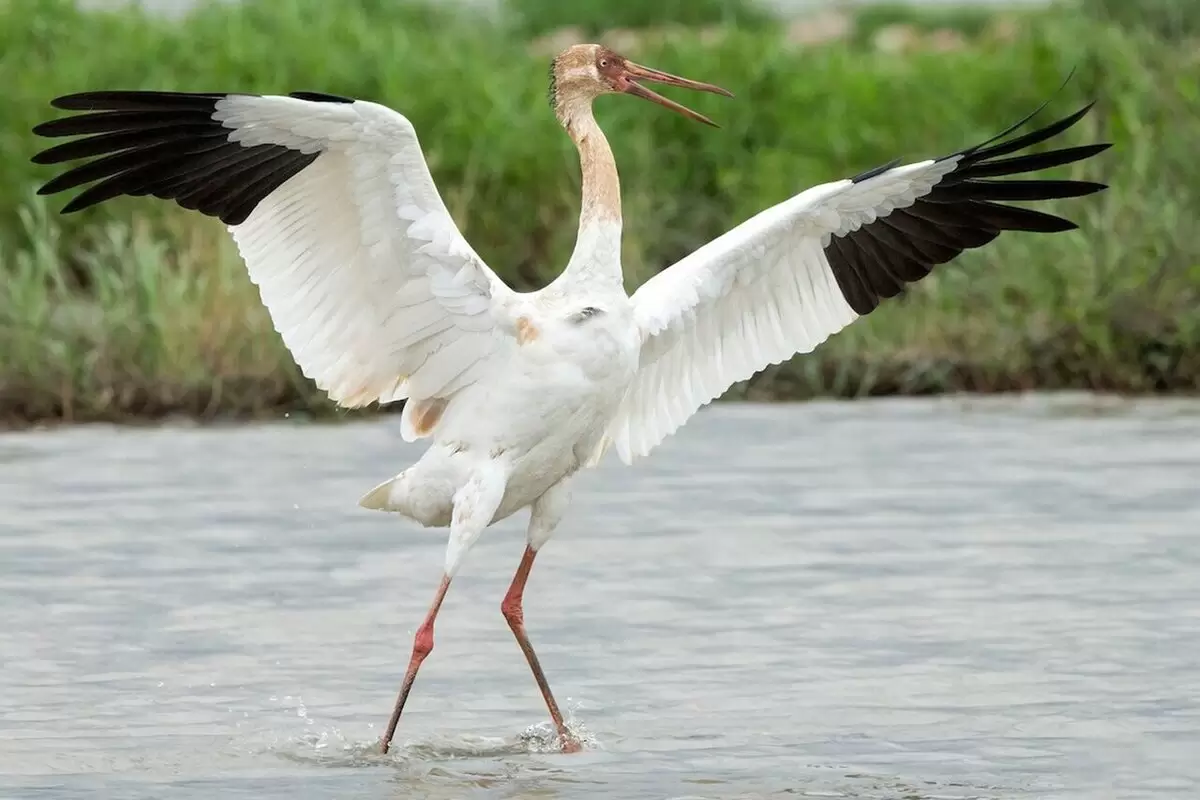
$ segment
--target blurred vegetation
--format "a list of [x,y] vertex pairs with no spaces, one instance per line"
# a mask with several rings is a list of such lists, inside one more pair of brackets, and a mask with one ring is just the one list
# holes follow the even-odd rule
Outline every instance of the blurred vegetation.
[[432,173],[463,232],[500,275],[520,290],[543,286],[562,268],[575,240],[579,184],[576,153],[546,107],[546,69],[555,45],[545,21],[645,28],[598,36],[642,62],[731,88],[736,100],[701,95],[687,101],[723,125],[716,131],[627,98],[603,98],[597,105],[621,167],[626,217],[624,255],[628,288],[754,213],[813,184],[841,178],[898,156],[917,160],[988,138],[1053,95],[1047,115],[1067,113],[1093,97],[1099,104],[1061,143],[1113,140],[1113,150],[1056,174],[1111,183],[1104,194],[1050,206],[1080,223],[1082,231],[1051,236],[1012,234],[966,255],[806,356],[768,370],[729,395],[757,399],[1049,388],[1195,392],[1200,386],[1200,166],[1200,51],[1195,36],[1113,18],[1117,0],[983,18],[975,12],[868,10],[844,25],[826,18],[784,24],[722,25],[730,5],[679,4],[700,27],[661,26],[641,0],[582,3],[577,17],[556,16],[538,0],[511,0],[514,12],[493,20],[391,0],[263,0],[200,7],[181,22],[132,11],[81,11],[65,0],[10,0],[0,7],[0,80],[5,87],[0,142],[0,417],[7,421],[113,419],[180,413],[202,417],[330,411],[330,405],[293,366],[220,223],[155,200],[121,200],[74,216],[57,214],[67,197],[37,198],[33,191],[54,172],[28,162],[47,142],[33,138],[30,127],[56,113],[47,104],[56,95],[97,88],[283,92],[305,88],[376,100],[402,110],[417,126]]
[[656,0],[649,2],[598,0],[507,0],[508,22],[512,30],[522,35],[531,36],[546,34],[567,26],[575,27],[585,36],[592,37],[616,29],[638,29],[669,25],[697,26],[722,24],[744,27],[766,27],[775,20],[753,0]]
[[1146,30],[1160,37],[1175,40],[1192,40],[1193,47],[1200,34],[1200,4],[1191,0],[1082,0],[1085,12],[1128,28]]
[[874,36],[892,26],[907,26],[920,31],[950,31],[974,37],[987,34],[998,18],[995,9],[976,5],[944,5],[924,7],[895,3],[880,2],[863,6],[855,11],[855,24],[856,38],[859,43],[870,42]]

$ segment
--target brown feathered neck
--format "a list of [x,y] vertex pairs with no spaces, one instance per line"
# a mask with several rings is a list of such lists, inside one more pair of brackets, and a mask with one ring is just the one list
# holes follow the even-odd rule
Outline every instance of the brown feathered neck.
[[591,281],[596,280],[605,285],[621,286],[620,249],[622,218],[619,175],[611,148],[593,113],[593,100],[607,90],[587,74],[593,61],[577,50],[567,50],[552,62],[550,73],[549,100],[556,117],[576,146],[579,157],[582,186],[578,236],[575,249],[564,275]]
[[605,91],[599,84],[577,78],[569,81],[563,81],[564,71],[570,69],[587,69],[588,62],[575,57],[576,63],[566,57],[570,50],[554,59],[551,64],[548,93],[551,107],[556,117],[576,145],[579,154],[582,182],[581,228],[593,220],[621,221],[620,185],[615,159],[607,139],[594,117],[593,100]]

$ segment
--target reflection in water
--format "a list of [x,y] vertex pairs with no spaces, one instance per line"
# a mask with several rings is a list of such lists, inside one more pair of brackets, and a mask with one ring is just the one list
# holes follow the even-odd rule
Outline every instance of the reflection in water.
[[574,508],[539,561],[527,594],[527,623],[551,681],[591,745],[578,757],[555,754],[541,699],[498,608],[522,546],[523,514],[490,530],[472,553],[439,618],[437,648],[423,669],[390,756],[373,751],[441,565],[445,534],[355,507],[360,493],[418,457],[390,420],[355,425],[137,429],[83,428],[0,436],[0,797],[245,797],[730,798],[804,796],[871,798],[1177,798],[1195,796],[1200,785],[1200,538],[1200,404],[1180,401],[1133,402],[1070,398],[904,400],[709,409],[633,469],[612,461],[579,479]]

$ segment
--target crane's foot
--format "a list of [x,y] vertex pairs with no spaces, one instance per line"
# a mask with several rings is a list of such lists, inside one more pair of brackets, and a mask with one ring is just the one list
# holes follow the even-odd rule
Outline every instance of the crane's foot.
[[560,734],[561,752],[566,754],[577,753],[582,750],[582,745],[579,740],[566,731],[562,731]]

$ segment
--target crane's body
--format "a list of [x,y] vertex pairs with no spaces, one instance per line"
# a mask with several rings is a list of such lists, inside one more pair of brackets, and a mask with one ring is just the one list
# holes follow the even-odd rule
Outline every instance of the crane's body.
[[571,476],[613,449],[626,464],[650,451],[706,403],[766,366],[808,351],[966,249],[983,246],[1007,229],[1047,233],[1076,228],[1069,220],[1005,203],[1084,196],[1105,187],[1079,180],[995,180],[1083,160],[1109,147],[1100,143],[1010,156],[1072,127],[1089,108],[1015,139],[1004,139],[1030,118],[986,142],[940,158],[885,166],[806,190],[754,216],[653,277],[630,297],[624,290],[620,259],[622,223],[618,168],[591,106],[600,94],[625,93],[648,99],[703,123],[711,120],[644,87],[646,81],[728,95],[724,89],[639,66],[599,45],[575,45],[556,56],[551,73],[552,110],[579,150],[583,197],[576,246],[562,275],[539,292],[517,293],[505,285],[462,237],[433,183],[410,121],[376,103],[308,92],[289,95],[100,91],[57,98],[56,107],[88,113],[46,122],[35,130],[45,136],[85,136],[38,153],[38,164],[97,157],[50,180],[40,192],[53,193],[98,180],[63,209],[71,212],[120,195],[156,196],[225,221],[284,342],[305,374],[342,407],[405,401],[400,430],[404,440],[430,440],[420,461],[365,494],[360,504],[450,529],[442,580],[414,642],[412,656],[382,744],[386,752],[421,663],[432,651],[434,619],[465,554],[489,525],[527,507],[531,510],[525,551],[501,608],[533,672],[566,750],[577,750],[524,629],[522,596],[537,551],[550,539],[567,507]]
[[[432,435],[432,445],[415,465],[368,493],[361,502],[365,507],[399,512],[426,526],[449,526],[456,492],[481,474],[503,476],[503,489],[494,499],[495,507],[487,516],[488,525],[523,509],[601,455],[605,432],[637,370],[640,346],[629,299],[622,290],[581,295],[569,303],[561,296],[533,297],[523,310],[523,334],[497,354],[494,369],[447,404]],[[446,572],[453,574],[458,566],[456,547],[447,556]],[[494,498],[489,494],[484,505],[490,507]]]

